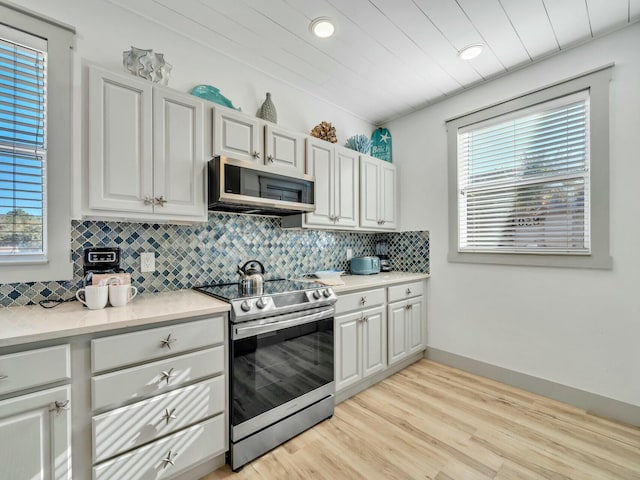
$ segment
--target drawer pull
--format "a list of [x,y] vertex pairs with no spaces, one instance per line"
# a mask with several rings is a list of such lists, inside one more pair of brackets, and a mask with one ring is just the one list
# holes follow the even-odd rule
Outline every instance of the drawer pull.
[[359,320],[362,322],[366,322],[368,321],[368,317],[361,313],[361,318]]
[[367,301],[366,296],[362,296],[360,302],[360,303],[364,305],[364,303],[365,305]]
[[412,292],[410,288],[407,288],[406,290],[406,294],[409,295],[411,295]]
[[55,411],[58,414],[63,413],[61,412],[69,410],[69,405],[70,401],[68,400],[64,400],[66,401],[55,401],[54,404],[53,408],[52,408],[48,411],[53,412]]
[[162,418],[162,419],[166,421],[166,425],[168,425],[172,419],[177,419],[176,415],[174,415],[176,409],[169,410],[168,408],[165,409],[165,413]]
[[166,380],[167,385],[169,385],[171,379],[177,375],[173,372],[174,368],[172,368],[167,371],[162,371],[161,374],[161,378],[160,382]]
[[8,375],[6,375],[0,374],[0,380],[4,380],[8,378]]
[[170,337],[172,336],[171,332],[167,337],[166,339],[162,339],[161,342],[161,348],[168,348],[170,351],[172,348],[172,344],[176,342],[178,340]]
[[173,466],[175,465],[174,461],[178,453],[174,453],[172,457],[172,451],[170,450],[167,455],[162,461],[163,465],[163,469],[167,468],[169,465]]

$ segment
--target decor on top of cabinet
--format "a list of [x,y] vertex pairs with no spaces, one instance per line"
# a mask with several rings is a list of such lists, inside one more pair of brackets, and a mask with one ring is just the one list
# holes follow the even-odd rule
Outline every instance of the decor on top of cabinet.
[[323,121],[317,125],[311,130],[310,135],[317,138],[333,143],[337,143],[337,138],[335,129],[330,122]]
[[236,110],[241,111],[241,107],[235,107],[231,101],[220,93],[219,89],[213,86],[209,85],[198,85],[191,90],[190,94],[204,99]]
[[127,51],[123,51],[123,65],[126,70],[135,75],[161,85],[167,85],[172,66],[166,62],[162,53],[156,53],[151,49],[142,49],[133,46]]
[[369,153],[371,145],[371,140],[367,136],[362,134],[358,134],[348,138],[344,146],[360,153],[367,154]]
[[392,141],[390,133],[388,129],[379,127],[372,133],[371,146],[371,151],[370,155],[390,163],[392,162]]
[[272,123],[277,123],[277,112],[275,106],[272,101],[271,97],[271,93],[267,92],[265,100],[259,109],[256,115],[259,118],[263,119]]

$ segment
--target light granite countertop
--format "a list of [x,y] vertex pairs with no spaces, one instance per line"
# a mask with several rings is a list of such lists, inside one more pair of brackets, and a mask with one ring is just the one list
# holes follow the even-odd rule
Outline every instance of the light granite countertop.
[[[99,310],[89,310],[78,302],[65,303],[51,309],[44,309],[38,305],[0,308],[0,348],[15,345],[85,334],[102,332],[122,328],[149,325],[161,322],[228,312],[230,308],[229,304],[192,290],[181,290],[169,292],[139,295],[125,307],[109,307]],[[345,285],[331,286],[337,294],[381,286],[386,286],[428,278],[429,274],[393,272],[386,272],[372,275],[347,275],[340,277]]]
[[94,333],[129,327],[148,325],[160,322],[192,317],[225,313],[231,309],[229,304],[192,290],[182,290],[169,292],[139,295],[124,307],[109,307],[99,310],[89,310],[78,302],[65,303],[51,309],[43,309],[40,305],[0,308],[0,348],[8,346],[90,333]]
[[389,272],[381,272],[381,273],[369,275],[346,275],[339,277],[345,285],[336,285],[331,287],[337,294],[365,289],[374,287],[387,286],[429,278],[429,274],[421,273]]

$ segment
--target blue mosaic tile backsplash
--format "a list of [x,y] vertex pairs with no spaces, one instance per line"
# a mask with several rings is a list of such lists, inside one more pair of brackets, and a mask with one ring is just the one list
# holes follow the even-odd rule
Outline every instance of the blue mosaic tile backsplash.
[[[72,257],[74,262],[74,277],[72,281],[0,284],[0,307],[33,304],[46,299],[66,299],[74,296],[82,281],[82,251],[83,247],[100,245],[119,246],[122,250],[121,267],[131,275],[133,284],[142,292],[157,292],[190,288],[197,285],[237,282],[236,265],[251,259],[258,259],[264,264],[267,278],[291,278],[316,270],[347,269],[346,250],[352,248],[354,256],[374,255],[377,240],[386,240],[389,245],[391,265],[394,270],[429,273],[429,236],[427,231],[391,233],[363,233],[281,229],[279,218],[216,213],[209,213],[208,223],[189,225],[169,225],[89,221],[73,221],[71,236]],[[140,273],[140,252],[155,251],[157,271],[150,273]]]

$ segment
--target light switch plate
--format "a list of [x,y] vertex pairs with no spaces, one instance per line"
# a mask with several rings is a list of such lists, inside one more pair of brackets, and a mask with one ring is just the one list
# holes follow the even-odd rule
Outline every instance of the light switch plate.
[[140,256],[140,262],[141,272],[153,272],[156,270],[155,265],[155,252],[142,252]]

